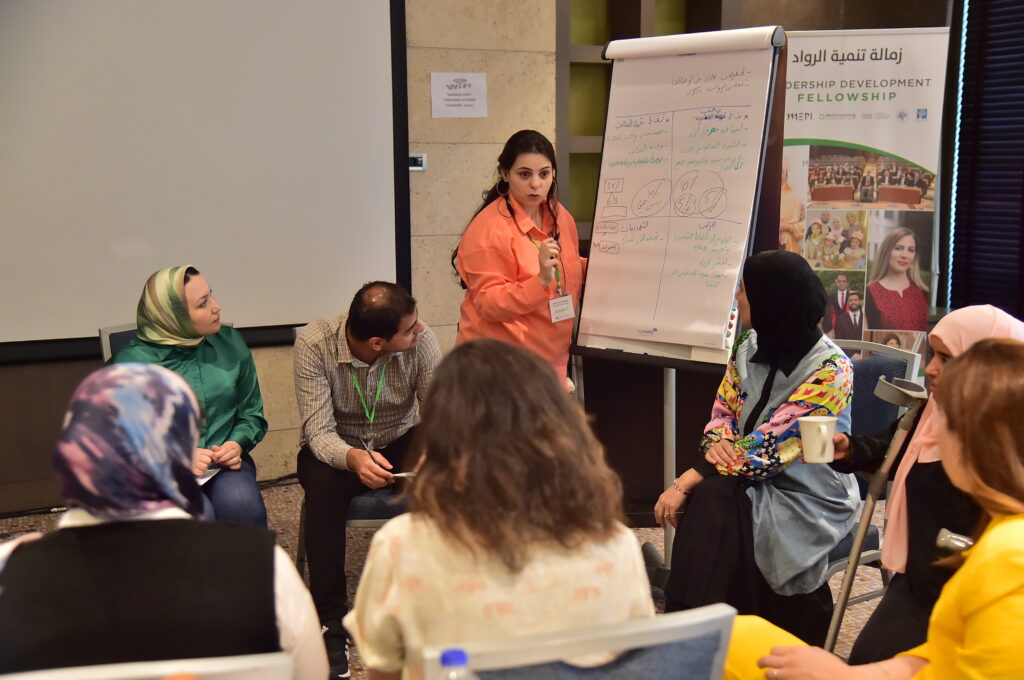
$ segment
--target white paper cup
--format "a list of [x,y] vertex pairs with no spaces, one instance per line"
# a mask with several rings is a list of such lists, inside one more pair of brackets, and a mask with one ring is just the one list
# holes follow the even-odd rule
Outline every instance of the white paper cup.
[[801,436],[804,462],[811,463],[831,463],[834,458],[834,445],[833,438],[835,431],[837,420],[836,416],[806,416],[798,419]]

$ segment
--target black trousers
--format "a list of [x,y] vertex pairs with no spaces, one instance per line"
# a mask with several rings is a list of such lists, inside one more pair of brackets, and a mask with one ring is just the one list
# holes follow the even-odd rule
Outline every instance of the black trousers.
[[759,615],[813,645],[823,645],[826,636],[832,609],[832,597],[827,582],[809,594],[785,596],[775,593],[765,579],[754,559],[752,511],[743,480],[739,477],[710,474],[691,491],[685,511],[681,516],[672,551],[672,569],[665,588],[666,611],[675,611],[724,602],[736,608],[740,614]]
[[906,576],[897,573],[892,579],[884,595],[854,643],[849,660],[850,664],[864,664],[882,661],[923,643],[926,639],[929,620],[934,601],[923,602],[913,594]]
[[[311,594],[321,621],[340,620],[347,612],[347,582],[345,570],[346,546],[346,525],[348,506],[353,497],[368,490],[355,472],[335,468],[318,460],[307,444],[300,449],[297,460],[297,469],[299,481],[305,493],[306,510],[305,527],[305,542]],[[415,428],[411,429],[387,446],[378,450],[394,467],[395,471],[399,470]]]

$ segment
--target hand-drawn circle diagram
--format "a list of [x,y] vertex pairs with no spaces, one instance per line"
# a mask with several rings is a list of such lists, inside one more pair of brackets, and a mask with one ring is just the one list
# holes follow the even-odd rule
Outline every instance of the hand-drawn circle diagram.
[[717,173],[709,171],[687,171],[676,182],[673,194],[673,206],[677,215],[685,217],[703,217],[712,218],[719,217],[726,209],[728,205],[728,193],[721,178]]
[[669,179],[657,179],[646,184],[634,195],[631,206],[633,214],[639,217],[643,217],[655,215],[661,211],[669,201],[671,196],[671,187]]

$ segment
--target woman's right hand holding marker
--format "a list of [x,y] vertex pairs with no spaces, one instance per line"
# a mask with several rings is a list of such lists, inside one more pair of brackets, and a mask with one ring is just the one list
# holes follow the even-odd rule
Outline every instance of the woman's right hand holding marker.
[[549,238],[539,243],[539,248],[538,258],[540,269],[538,276],[541,284],[546,287],[550,285],[555,279],[555,269],[558,264],[558,257],[560,250],[558,242],[553,238]]

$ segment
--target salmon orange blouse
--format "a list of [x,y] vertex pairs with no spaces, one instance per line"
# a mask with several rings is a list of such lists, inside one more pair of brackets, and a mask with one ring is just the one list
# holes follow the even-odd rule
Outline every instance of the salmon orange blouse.
[[[566,374],[573,324],[572,318],[552,324],[548,301],[558,296],[556,282],[544,288],[537,279],[539,272],[538,249],[540,243],[551,235],[555,223],[548,209],[543,211],[543,224],[538,227],[513,197],[500,197],[487,206],[473,219],[462,238],[457,257],[457,268],[467,288],[460,310],[460,320],[456,344],[481,337],[504,340],[530,349],[549,362],[562,377]],[[566,209],[558,203],[557,226],[561,251],[558,270],[564,290],[571,296],[577,314],[586,261],[580,257],[576,224]],[[510,203],[515,217],[508,211]]]

